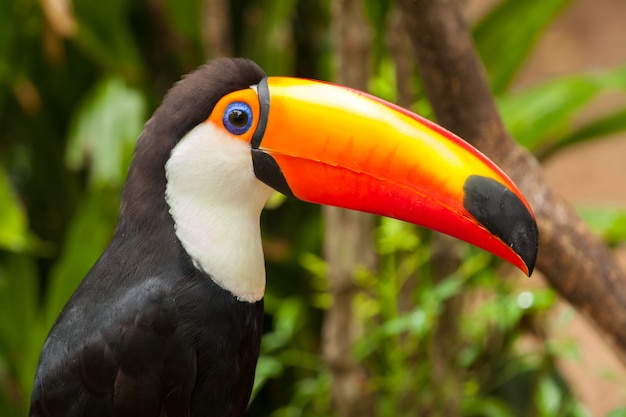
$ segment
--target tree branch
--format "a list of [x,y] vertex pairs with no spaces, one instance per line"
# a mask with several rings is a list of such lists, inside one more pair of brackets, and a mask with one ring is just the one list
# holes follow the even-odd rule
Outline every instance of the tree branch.
[[540,231],[540,251],[537,265],[552,286],[580,312],[587,316],[606,337],[615,350],[622,362],[626,364],[626,279],[605,244],[593,235],[568,204],[554,193],[547,184],[536,159],[514,142],[504,127],[491,94],[484,69],[476,52],[458,0],[399,0],[416,55],[421,76],[427,93],[439,122],[473,144],[501,166],[519,186],[535,211]]

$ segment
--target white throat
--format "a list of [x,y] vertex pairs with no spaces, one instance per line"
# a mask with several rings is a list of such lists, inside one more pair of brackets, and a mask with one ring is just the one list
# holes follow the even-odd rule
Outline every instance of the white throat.
[[205,122],[194,128],[175,146],[165,167],[167,180],[166,199],[175,223],[176,234],[196,266],[208,273],[215,282],[242,301],[255,302],[263,298],[265,286],[265,269],[259,222],[262,208],[273,191],[254,176],[249,145],[230,136],[210,122]]

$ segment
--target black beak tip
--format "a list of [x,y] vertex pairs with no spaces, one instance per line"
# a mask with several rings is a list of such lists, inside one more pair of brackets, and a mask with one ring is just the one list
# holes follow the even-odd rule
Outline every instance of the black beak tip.
[[512,192],[502,184],[490,178],[475,175],[468,177],[464,185],[464,207],[471,214],[488,230],[510,246],[523,260],[528,270],[528,276],[532,274],[536,261],[539,243],[538,230],[534,217],[517,195]]

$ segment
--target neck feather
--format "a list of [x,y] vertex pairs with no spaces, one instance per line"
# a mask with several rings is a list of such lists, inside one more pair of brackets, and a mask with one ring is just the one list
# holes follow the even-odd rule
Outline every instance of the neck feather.
[[265,270],[259,223],[261,210],[273,191],[254,176],[249,145],[228,136],[211,123],[205,122],[193,129],[176,145],[166,165],[167,184],[166,189],[166,200],[175,225],[176,235],[198,268],[208,273],[215,282],[242,301],[255,302],[263,298],[265,286]]

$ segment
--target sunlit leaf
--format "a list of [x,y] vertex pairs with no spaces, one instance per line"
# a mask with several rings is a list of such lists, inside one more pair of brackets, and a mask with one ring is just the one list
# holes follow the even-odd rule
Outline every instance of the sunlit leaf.
[[380,218],[380,225],[377,229],[378,240],[377,245],[377,250],[382,254],[391,253],[404,250],[411,251],[415,250],[421,241],[417,233],[414,225],[394,219],[388,218]]
[[260,389],[264,386],[268,379],[279,376],[283,371],[284,367],[280,360],[271,356],[261,355],[257,363],[253,388],[250,401],[253,401]]
[[[595,139],[614,134],[626,131],[626,108],[618,108],[600,116],[592,120],[586,124],[573,130],[569,130],[563,135],[551,138],[549,145],[542,153],[540,157],[545,158],[561,149],[573,144]],[[598,90],[594,97],[606,91],[611,92],[619,92],[626,93],[626,67],[622,67],[608,72],[596,78],[596,82]],[[544,147],[549,144],[543,143]]]
[[28,241],[28,226],[25,212],[14,191],[4,170],[0,168],[0,249],[4,249],[18,252],[23,250],[27,247]]
[[119,186],[124,179],[131,153],[144,122],[146,106],[142,94],[136,90],[129,87],[119,78],[107,78],[99,83],[87,96],[78,111],[73,121],[66,153],[66,163],[72,169],[81,169],[88,166],[92,183]]
[[550,376],[545,376],[540,379],[535,395],[535,399],[539,414],[539,416],[546,417],[552,417],[557,415],[563,400],[563,394],[554,380]]
[[577,211],[582,218],[596,234],[600,236],[610,244],[615,244],[626,241],[626,208],[612,207],[578,207]]
[[396,102],[397,99],[395,65],[390,59],[384,59],[379,63],[378,73],[373,75],[368,82],[368,91],[372,94],[391,102]]
[[277,192],[273,192],[272,194],[266,203],[265,202],[264,209],[267,210],[271,210],[276,209],[281,206],[286,201],[287,197],[283,194]]
[[474,29],[475,42],[488,73],[495,93],[503,91],[509,84],[521,66],[544,29],[571,0],[546,0],[539,2],[534,2],[514,0],[507,0],[499,3]]
[[555,79],[518,93],[505,96],[499,99],[500,110],[507,128],[520,144],[533,151],[552,146],[557,143],[560,137],[564,137],[571,128],[570,124],[575,114],[595,99],[599,93],[613,86],[605,82],[601,76],[580,74],[582,75],[571,75]]
[[573,144],[604,137],[609,135],[618,133],[626,130],[626,108],[622,108],[600,117],[560,138],[553,147],[543,154],[544,158],[558,151],[563,148]]

